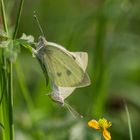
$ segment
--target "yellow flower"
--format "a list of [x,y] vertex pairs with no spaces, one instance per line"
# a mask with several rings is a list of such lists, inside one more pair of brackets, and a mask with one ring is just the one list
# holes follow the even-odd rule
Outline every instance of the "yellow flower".
[[107,128],[111,127],[112,123],[111,125],[111,122],[110,122],[104,118],[100,119],[98,121],[94,120],[92,120],[88,122],[88,126],[93,128],[97,130],[102,130],[103,132],[103,136],[105,139],[106,140],[111,140],[111,136],[109,131],[107,131]]

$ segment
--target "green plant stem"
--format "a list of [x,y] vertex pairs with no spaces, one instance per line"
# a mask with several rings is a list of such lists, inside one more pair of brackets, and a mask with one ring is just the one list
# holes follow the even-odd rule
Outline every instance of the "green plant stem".
[[[9,101],[9,105],[10,113],[9,118],[10,116],[10,122],[11,130],[10,128],[11,132],[11,136],[14,140],[14,130],[13,115],[13,86],[12,71],[12,63],[13,62],[9,61],[9,99],[10,97]],[[17,35],[18,30],[21,17],[22,10],[24,1],[25,0],[21,0],[20,3],[19,7],[18,14],[17,18],[14,32],[13,37],[13,39],[15,39]]]
[[23,7],[24,0],[21,0],[20,3],[17,17],[15,28],[13,36],[13,40],[14,39],[16,38],[19,27],[20,19],[21,19],[21,15]]
[[[10,58],[6,58],[4,54],[5,54],[5,50],[3,48],[2,53],[2,63],[3,77],[1,82],[4,83],[0,85],[2,85],[3,86],[2,89],[4,89],[4,88],[4,84],[6,84],[6,90],[0,90],[4,93],[1,93],[4,95],[3,98],[1,106],[1,120],[4,125],[5,129],[3,131],[3,140],[14,140],[14,131],[13,114],[13,87],[12,70],[12,60],[11,62]],[[13,39],[15,39],[18,31],[20,19],[21,18],[21,14],[24,0],[21,0],[20,2],[16,24],[13,36]],[[8,30],[7,26],[5,10],[4,2],[5,1],[1,0],[1,8],[3,24],[5,32],[8,34]],[[10,47],[12,46],[7,46]]]
[[129,130],[130,140],[133,140],[133,137],[131,123],[130,114],[126,103],[124,103],[125,107],[126,115],[127,115],[128,125]]
[[6,19],[5,8],[3,0],[1,0],[1,6],[2,18],[4,29],[7,34],[8,34],[7,22]]
[[[2,59],[2,82],[1,80],[2,84],[2,88],[1,92],[2,90],[3,99],[1,103],[1,120],[3,124],[5,129],[2,129],[3,139],[4,140],[13,140],[13,137],[11,131],[12,133],[12,129],[10,125],[9,112],[10,114],[9,110],[10,112],[9,107],[10,105],[8,99],[9,101],[8,96],[9,82],[7,82],[8,80],[8,72],[7,74],[8,65],[7,60],[5,56],[5,51],[3,48],[1,57]],[[5,1],[1,0],[1,9],[3,24],[5,32],[8,34],[8,31],[6,18],[5,9],[4,2]]]
[[12,72],[12,63],[13,62],[9,61],[9,68],[8,81],[9,83],[8,84],[9,88],[8,86],[9,92],[8,90],[9,104],[9,117],[10,129],[11,133],[10,131],[10,137],[14,140],[14,130],[13,115],[13,87]]
[[100,140],[102,140],[102,132],[100,135]]
[[[2,16],[3,26],[6,33],[8,34],[7,22],[6,19],[5,8],[3,0],[1,0],[1,10]],[[7,66],[7,62],[6,61],[4,49],[2,49],[2,69],[3,73],[2,71],[3,75],[3,80],[6,80],[7,78],[6,74]],[[4,85],[5,83],[7,83],[3,81],[3,87]],[[7,88],[7,87],[6,86],[6,88]],[[5,88],[3,88],[3,89],[4,89]]]
[[[9,62],[9,81],[8,79],[9,83],[9,117],[10,125],[11,129],[10,130],[11,132],[10,135],[11,133],[10,137],[14,140],[14,130],[13,115],[13,86],[12,71],[12,63],[10,59]],[[13,39],[15,39],[17,35],[18,30],[21,17],[21,16],[23,5],[24,0],[21,0],[20,3],[19,7],[18,14],[16,22],[15,31],[14,29]]]

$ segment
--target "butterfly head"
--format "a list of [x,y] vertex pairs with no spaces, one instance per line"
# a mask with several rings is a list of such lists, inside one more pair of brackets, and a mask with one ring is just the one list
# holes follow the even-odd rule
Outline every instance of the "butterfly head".
[[52,92],[52,93],[48,95],[51,99],[51,100],[60,104],[63,106],[64,105],[64,101],[63,97],[60,96]]
[[37,48],[35,49],[39,50],[43,47],[46,46],[47,42],[45,38],[46,37],[40,36],[38,40],[37,47],[36,45]]

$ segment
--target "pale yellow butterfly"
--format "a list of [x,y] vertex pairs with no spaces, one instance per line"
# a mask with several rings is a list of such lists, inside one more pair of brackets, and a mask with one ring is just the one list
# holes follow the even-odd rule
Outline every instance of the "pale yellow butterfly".
[[[53,100],[62,104],[64,104],[64,99],[65,99],[74,91],[76,87],[64,87],[56,86],[53,82],[52,89],[52,94],[51,92],[50,96]],[[86,69],[88,62],[88,57],[87,53],[83,52],[71,52],[71,56],[72,54],[74,58],[75,56],[75,58],[79,63],[84,72],[86,71]]]
[[[73,110],[74,110],[70,105],[64,102],[64,100],[76,89],[74,88],[84,87],[90,85],[90,80],[88,74],[86,73],[86,69],[88,61],[88,54],[85,52],[71,52],[67,50],[62,46],[55,43],[46,41],[45,37],[40,35],[38,44],[35,46],[37,47],[35,51],[34,51],[41,65],[44,72],[44,73],[48,72],[48,75],[52,84],[52,91],[50,95],[51,99],[63,105],[65,104],[67,108],[68,108],[70,112]],[[35,15],[35,19],[36,19],[41,32],[42,32],[43,35],[43,31],[36,16]]]
[[[51,81],[57,86],[60,87],[73,87],[75,88],[88,86],[90,84],[90,80],[88,75],[84,70],[82,64],[83,66],[85,62],[84,58],[83,60],[80,59],[80,56],[82,53],[76,53],[70,52],[63,47],[57,44],[50,42],[46,41],[46,39],[45,38],[41,36],[37,45],[36,54],[36,55],[40,60],[45,67],[47,71]],[[80,64],[79,60],[80,60],[84,62]],[[87,53],[85,53],[84,52],[85,56],[87,56]]]

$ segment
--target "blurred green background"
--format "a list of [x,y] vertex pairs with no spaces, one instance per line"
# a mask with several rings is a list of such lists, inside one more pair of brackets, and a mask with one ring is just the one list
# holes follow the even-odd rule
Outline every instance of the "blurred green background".
[[[100,134],[87,126],[87,122],[92,119],[97,119],[104,117],[111,121],[113,125],[109,130],[111,133],[113,140],[129,140],[129,133],[126,112],[124,108],[123,100],[126,101],[129,109],[132,125],[134,140],[140,140],[140,55],[140,0],[58,0],[25,0],[18,35],[19,38],[24,32],[28,35],[33,35],[37,42],[40,32],[33,18],[33,13],[35,10],[46,36],[47,40],[60,44],[71,51],[86,51],[89,55],[89,64],[87,70],[91,80],[91,85],[88,87],[76,89],[73,94],[66,99],[84,118],[75,120],[68,110],[53,102],[49,98],[46,94],[48,94],[48,90],[45,82],[45,78],[38,62],[26,49],[22,47],[14,66],[14,116],[16,140],[100,140]],[[6,11],[9,17],[9,24],[11,28],[15,25],[15,21],[19,4],[19,0],[6,0]]]

